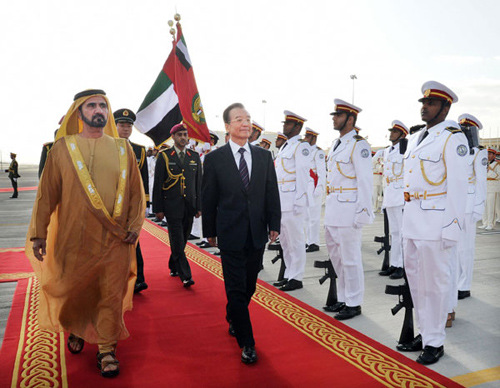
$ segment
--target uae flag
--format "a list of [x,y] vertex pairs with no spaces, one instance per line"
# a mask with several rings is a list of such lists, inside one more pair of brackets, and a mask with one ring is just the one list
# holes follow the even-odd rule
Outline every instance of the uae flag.
[[188,130],[189,137],[200,141],[209,142],[210,137],[195,79],[192,65],[181,28],[180,23],[177,23],[177,38],[173,43],[173,47],[159,75],[138,110],[135,125],[140,131],[150,137],[157,147],[170,137],[170,131],[173,126],[183,121]]

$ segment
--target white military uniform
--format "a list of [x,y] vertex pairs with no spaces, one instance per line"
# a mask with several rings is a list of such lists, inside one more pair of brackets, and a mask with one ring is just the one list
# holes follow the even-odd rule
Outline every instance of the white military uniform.
[[383,156],[383,161],[384,171],[383,175],[384,191],[382,208],[386,210],[389,224],[389,229],[391,238],[390,265],[394,267],[403,268],[402,233],[402,227],[404,200],[404,195],[403,156],[400,151],[400,143],[398,142],[395,146],[391,146],[384,149]]
[[[354,129],[332,143],[327,159],[327,192],[324,223],[325,227],[325,239],[330,258],[338,278],[337,292],[339,302],[343,302],[350,307],[359,306],[363,303],[364,289],[364,277],[361,252],[361,246],[362,226],[373,222],[372,201],[373,182],[371,150],[370,146]],[[339,145],[334,149],[340,140]]]
[[[445,342],[445,325],[449,308],[450,293],[454,285],[453,276],[456,266],[456,246],[462,235],[464,224],[467,190],[467,175],[463,173],[467,168],[468,142],[455,121],[444,121],[434,126],[421,131],[410,139],[404,159],[405,204],[403,218],[403,240],[405,269],[424,347],[428,346],[439,347]],[[447,127],[455,127],[451,132]],[[428,135],[423,139],[426,131]]]
[[314,244],[319,245],[320,241],[320,235],[319,237],[321,215],[322,203],[325,191],[326,191],[326,171],[325,152],[319,147],[314,144],[311,148],[311,172],[317,176],[317,182],[315,186],[315,179],[311,177],[309,181],[308,194],[309,200],[307,234],[307,244],[309,245]]
[[308,201],[307,190],[310,177],[309,171],[311,164],[309,144],[300,140],[300,136],[296,135],[288,140],[280,149],[275,161],[282,215],[281,219],[280,242],[283,250],[283,257],[286,267],[284,277],[289,280],[294,279],[302,282],[306,263],[305,240],[305,224]]
[[496,205],[495,205],[497,194],[500,193],[500,164],[496,159],[494,161],[488,164],[487,173],[487,191],[486,204],[483,217],[483,223],[482,227],[489,230],[494,228],[495,224],[495,218],[499,216],[495,214],[496,209]]
[[382,205],[383,193],[383,174],[384,168],[383,164],[384,156],[384,149],[380,149],[372,158],[373,180],[373,191],[372,200],[373,202],[372,207],[374,212],[380,211]]
[[[477,148],[473,148],[473,153],[466,156],[467,161],[468,191],[465,216],[465,221],[463,231],[463,235],[458,244],[458,285],[457,289],[463,291],[471,290],[471,286],[475,249],[476,223],[482,219],[485,206],[486,196],[486,174],[488,161],[486,149],[481,150]],[[454,297],[456,301],[457,294],[455,293]]]

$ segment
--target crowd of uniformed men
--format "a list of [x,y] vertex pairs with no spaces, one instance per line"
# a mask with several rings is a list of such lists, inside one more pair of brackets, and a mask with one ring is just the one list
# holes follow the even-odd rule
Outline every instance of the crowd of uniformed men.
[[[374,214],[384,209],[387,215],[391,239],[390,266],[379,274],[400,280],[406,273],[420,334],[411,342],[397,345],[400,351],[422,351],[417,361],[424,364],[435,363],[444,353],[445,325],[451,325],[457,300],[470,296],[473,266],[476,223],[482,219],[482,228],[492,229],[500,216],[500,168],[494,148],[484,149],[479,143],[478,131],[482,128],[481,122],[471,114],[463,113],[456,122],[447,118],[451,105],[459,100],[456,94],[443,84],[429,80],[422,86],[421,117],[426,124],[408,128],[402,121],[394,120],[390,127],[389,146],[374,153],[356,125],[361,108],[337,98],[332,114],[333,128],[340,134],[327,153],[316,145],[318,132],[304,126],[305,118],[290,111],[284,111],[283,132],[278,134],[275,143],[277,153],[274,158],[281,205],[281,227],[279,239],[286,268],[283,280],[273,284],[285,292],[302,288],[307,252],[319,251],[320,241],[320,220],[323,204],[326,249],[338,279],[338,303],[324,307],[325,311],[336,313],[335,318],[339,320],[349,319],[361,314],[364,294],[364,276],[361,253],[362,227],[373,222]],[[202,238],[200,192],[204,156],[217,147],[218,136],[211,132],[211,143],[200,144],[188,138],[186,128],[180,123],[170,130],[174,145],[149,148],[130,143],[136,155],[148,202],[148,215],[169,228],[172,250],[169,265],[171,276],[179,276],[185,288],[195,284],[184,251],[187,240]],[[136,116],[130,109],[120,109],[113,114],[120,137],[129,139]],[[253,121],[249,144],[268,149],[272,142],[261,135],[266,129]],[[147,288],[144,276],[142,254],[138,243],[137,248],[138,274],[135,291],[139,292]],[[46,143],[42,155],[39,174],[52,144]],[[202,240],[198,245],[206,249],[210,244]]]

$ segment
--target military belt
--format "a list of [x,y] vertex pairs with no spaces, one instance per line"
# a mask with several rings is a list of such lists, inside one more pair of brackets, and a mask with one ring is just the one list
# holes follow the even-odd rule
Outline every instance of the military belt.
[[427,193],[427,191],[422,192],[424,193],[414,192],[415,193],[404,192],[404,198],[406,202],[410,202],[412,198],[413,199],[426,199],[439,196],[446,195],[447,193],[448,192],[434,193]]

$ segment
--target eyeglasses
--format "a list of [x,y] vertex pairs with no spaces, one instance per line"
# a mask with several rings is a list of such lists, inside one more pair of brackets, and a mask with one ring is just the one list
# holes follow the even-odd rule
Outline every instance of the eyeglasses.
[[238,119],[231,120],[230,124],[231,123],[241,124],[244,123],[251,124],[251,118],[236,118]]

